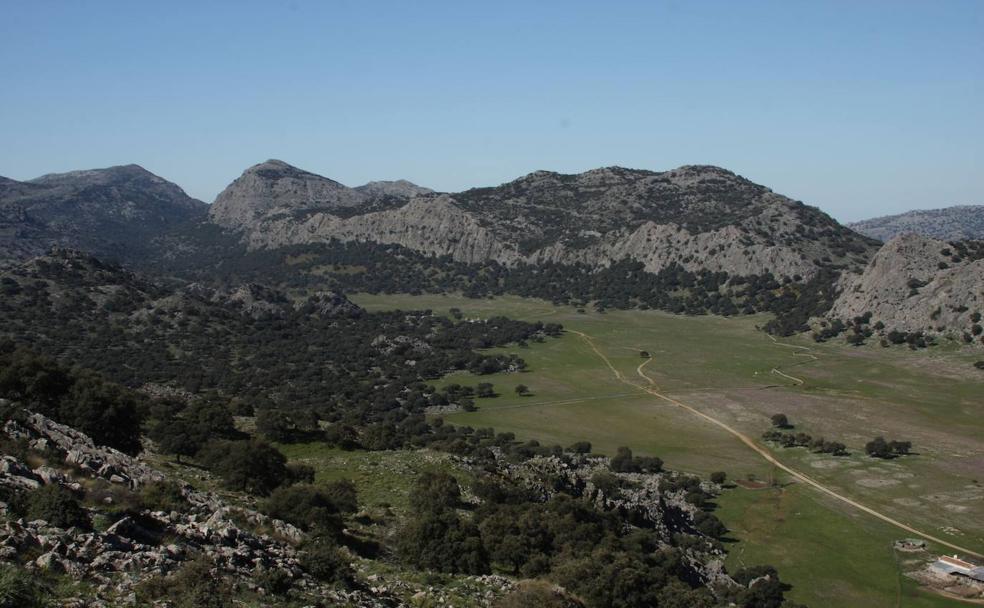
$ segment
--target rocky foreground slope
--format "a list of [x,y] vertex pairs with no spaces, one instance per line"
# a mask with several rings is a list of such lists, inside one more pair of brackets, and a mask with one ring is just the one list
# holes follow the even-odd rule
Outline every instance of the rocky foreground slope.
[[[3,497],[53,486],[104,498],[89,509],[88,517],[101,518],[102,524],[86,528],[62,525],[39,519],[12,519],[10,505],[0,500],[0,558],[43,576],[65,575],[77,584],[78,598],[63,598],[65,605],[94,607],[138,605],[138,594],[154,576],[167,585],[188,562],[209,563],[217,580],[231,580],[238,590],[263,599],[260,605],[284,605],[268,586],[274,580],[289,584],[293,598],[307,605],[391,607],[430,605],[490,606],[517,586],[515,578],[499,576],[458,576],[451,592],[390,568],[383,574],[359,574],[360,580],[345,587],[320,582],[304,570],[305,532],[295,526],[270,517],[232,500],[232,495],[200,491],[178,479],[170,478],[137,458],[95,444],[88,436],[39,414],[20,409],[0,427],[0,439],[8,448],[15,444],[20,455],[0,455],[0,489]],[[601,475],[609,475],[608,458],[582,456],[575,459],[547,456],[518,464],[503,462],[500,473],[548,499],[562,487],[579,488],[605,510],[629,514],[632,521],[646,525],[667,543],[679,530],[693,531],[692,522],[702,514],[686,496],[695,486],[673,484],[674,474],[617,473],[626,490],[611,494],[594,485]],[[740,586],[723,569],[724,550],[695,541],[683,551],[679,567],[695,584],[716,588],[719,593],[756,586],[762,578]],[[148,486],[167,482],[180,489],[179,504],[166,508],[125,508],[117,503]],[[345,553],[361,573],[369,562],[350,553]],[[16,408],[15,404],[0,399],[0,408]],[[718,491],[717,485],[707,484],[707,491]],[[571,599],[570,606],[582,605]]]
[[104,256],[130,256],[144,252],[152,239],[173,228],[205,217],[207,205],[190,197],[178,186],[136,165],[126,165],[108,168],[47,175],[23,182],[0,177],[0,258],[24,258],[42,254],[53,246],[76,247]]
[[901,234],[912,233],[927,237],[944,240],[984,239],[984,205],[965,205],[931,210],[915,210],[900,214],[874,218],[848,224],[850,228],[864,235],[886,242]]
[[724,271],[735,275],[768,274],[809,279],[820,268],[834,265],[861,268],[876,248],[871,241],[843,227],[818,210],[775,193],[721,168],[693,165],[661,173],[612,167],[571,175],[540,171],[494,188],[481,188],[455,194],[426,193],[414,188],[400,189],[398,197],[369,198],[365,189],[353,189],[278,161],[269,161],[250,168],[219,195],[209,214],[211,221],[241,234],[251,248],[272,248],[337,240],[399,245],[416,252],[444,256],[470,264],[497,262],[504,265],[555,263],[603,267],[626,257],[643,263],[648,272],[657,272],[675,263],[688,270]]
[[[8,520],[0,525],[0,561],[20,561],[25,555],[38,555],[26,565],[39,572],[68,575],[78,581],[93,585],[95,593],[84,599],[79,597],[79,605],[94,606],[134,605],[133,589],[150,576],[172,573],[188,560],[205,555],[220,571],[240,578],[254,589],[262,591],[253,579],[259,570],[276,570],[287,574],[293,586],[336,605],[373,606],[395,606],[403,604],[385,594],[335,590],[318,583],[299,568],[297,544],[304,534],[296,527],[241,506],[232,506],[215,494],[199,491],[183,483],[180,491],[187,503],[183,511],[148,511],[121,517],[102,531],[59,527],[43,520]],[[0,486],[16,490],[35,490],[46,485],[62,485],[75,492],[98,481],[135,490],[147,484],[163,481],[167,476],[136,459],[109,448],[95,445],[89,437],[43,416],[25,411],[21,421],[8,420],[0,432],[3,438],[23,442],[34,452],[48,454],[48,463],[34,467],[10,455],[0,456]],[[105,491],[108,506],[113,505],[113,492]],[[7,505],[0,502],[0,513],[6,514]],[[268,533],[252,531],[264,528]]]
[[861,274],[845,276],[841,284],[842,291],[828,314],[831,318],[849,319],[871,313],[871,323],[883,323],[887,330],[914,332],[924,331],[933,334],[949,334],[967,341],[981,343],[981,316],[984,311],[984,241],[947,242],[912,234],[905,234],[894,238],[884,245]]

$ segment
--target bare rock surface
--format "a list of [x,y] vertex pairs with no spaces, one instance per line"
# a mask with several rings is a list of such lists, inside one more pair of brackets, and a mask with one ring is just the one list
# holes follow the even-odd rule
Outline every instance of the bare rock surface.
[[[707,269],[741,275],[768,273],[783,276],[809,278],[818,268],[837,261],[860,270],[876,248],[873,242],[845,228],[820,211],[772,192],[722,168],[690,165],[662,173],[609,167],[571,176],[540,170],[498,187],[474,189],[454,194],[431,193],[417,187],[376,186],[353,189],[274,160],[249,169],[219,196],[209,213],[213,222],[239,233],[251,249],[270,248],[335,240],[398,245],[427,255],[444,256],[466,263],[496,262],[504,265],[556,263],[602,267],[624,258],[641,261],[651,273],[676,263],[689,270]],[[386,198],[372,201],[370,194]]]
[[883,246],[861,274],[845,276],[841,292],[827,316],[847,320],[871,311],[871,323],[882,322],[886,328],[909,332],[918,331],[958,337],[965,333],[973,336],[974,315],[984,313],[984,247],[977,248],[975,243],[966,243],[963,255],[950,243],[913,234],[905,234],[894,238]]

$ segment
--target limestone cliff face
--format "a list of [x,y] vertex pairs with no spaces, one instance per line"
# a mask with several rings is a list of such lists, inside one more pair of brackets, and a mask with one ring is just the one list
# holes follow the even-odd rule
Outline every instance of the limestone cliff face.
[[742,275],[769,273],[781,276],[808,278],[825,265],[862,268],[875,248],[874,242],[845,228],[818,210],[789,199],[717,167],[693,166],[662,173],[608,167],[573,176],[540,171],[494,188],[481,188],[455,194],[433,194],[411,185],[350,189],[330,180],[273,161],[251,168],[219,196],[210,213],[212,221],[239,232],[251,248],[271,248],[336,240],[395,244],[429,255],[447,255],[460,262],[477,263],[493,261],[509,266],[519,263],[579,263],[598,268],[624,258],[640,261],[653,273],[674,263],[691,270],[708,269]]
[[925,331],[938,334],[973,334],[974,315],[984,313],[984,245],[977,247],[976,243],[964,244],[962,253],[949,243],[913,234],[904,234],[887,242],[873,258],[863,273],[846,277],[842,286],[842,291],[828,315],[832,318],[849,319],[871,311],[873,323],[880,321],[889,329],[904,331]]

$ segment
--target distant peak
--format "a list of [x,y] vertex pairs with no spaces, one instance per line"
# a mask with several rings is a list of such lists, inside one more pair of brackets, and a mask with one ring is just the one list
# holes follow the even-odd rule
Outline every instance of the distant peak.
[[263,162],[258,163],[247,168],[243,173],[255,173],[265,171],[308,173],[299,168],[281,160],[275,159],[269,159]]
[[381,195],[408,198],[434,192],[432,189],[420,186],[404,179],[388,181],[385,180],[369,182],[361,186],[356,187],[355,190],[372,195]]
[[161,179],[138,164],[127,164],[102,168],[70,171],[59,173],[49,173],[28,181],[32,183],[45,184],[51,184],[66,181],[85,179],[114,178],[128,178],[148,176]]

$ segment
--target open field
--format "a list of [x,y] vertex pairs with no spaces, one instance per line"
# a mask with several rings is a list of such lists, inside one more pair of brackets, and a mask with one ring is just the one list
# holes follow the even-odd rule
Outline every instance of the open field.
[[[568,329],[584,332],[611,362],[614,371],[577,335],[570,331],[562,338],[516,350],[531,365],[529,373],[483,377],[456,374],[442,382],[494,382],[500,397],[478,401],[479,412],[446,415],[448,422],[515,432],[518,437],[563,444],[586,438],[602,453],[622,445],[663,458],[671,468],[699,473],[724,470],[733,478],[777,476],[763,458],[727,432],[617,379],[614,372],[640,386],[648,385],[638,366],[661,393],[687,404],[756,439],[768,428],[771,413],[785,412],[800,431],[845,443],[853,455],[837,458],[812,454],[801,448],[770,450],[780,461],[845,496],[922,531],[984,554],[984,375],[970,364],[981,355],[944,347],[916,353],[903,348],[849,347],[840,342],[817,345],[804,336],[775,342],[754,327],[766,317],[680,317],[652,311],[579,312],[540,301],[516,298],[476,300],[450,296],[357,296],[352,299],[370,309],[431,308],[440,313],[453,306],[474,317],[496,314],[563,323]],[[807,487],[789,486],[790,508],[801,514],[795,526],[755,524],[755,517],[767,513],[766,506],[739,497],[752,491],[736,490],[722,498],[722,517],[739,538],[743,559],[776,564],[796,588],[794,596],[815,606],[929,606],[949,602],[916,593],[908,581],[891,597],[883,590],[899,588],[897,568],[885,569],[879,554],[892,559],[890,540],[907,534]],[[912,441],[916,455],[887,462],[864,457],[863,444],[875,436]],[[856,578],[823,564],[825,559],[853,565]],[[796,552],[767,533],[797,537]],[[518,382],[530,386],[533,396],[517,397],[512,390]],[[839,589],[835,598],[817,595],[825,588]],[[653,354],[650,362],[639,356],[641,349]],[[836,538],[851,539],[838,548]],[[797,563],[783,568],[783,560]]]

